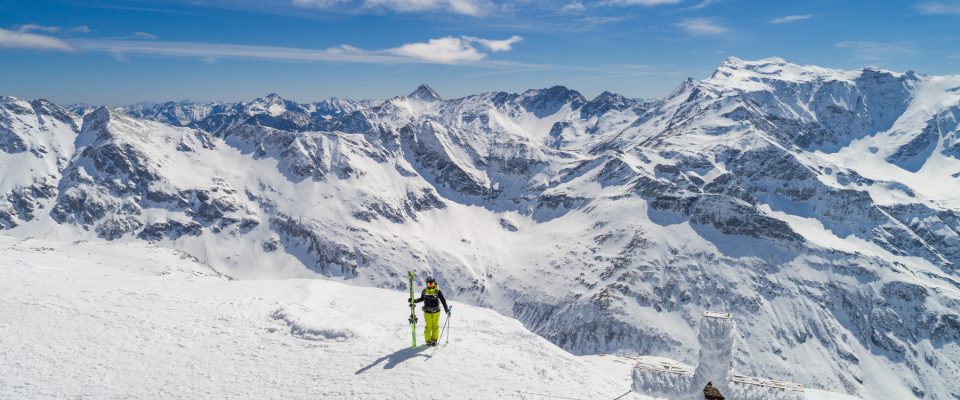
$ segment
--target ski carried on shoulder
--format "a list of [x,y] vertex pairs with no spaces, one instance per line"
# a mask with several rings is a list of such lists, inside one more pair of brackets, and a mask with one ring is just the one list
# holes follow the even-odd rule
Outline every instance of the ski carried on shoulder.
[[409,301],[410,305],[410,316],[408,321],[411,325],[411,331],[412,335],[411,340],[411,348],[417,347],[416,342],[416,327],[417,319],[415,311],[415,302],[414,304],[415,296],[415,279],[413,271],[409,271],[409,277],[410,297]]

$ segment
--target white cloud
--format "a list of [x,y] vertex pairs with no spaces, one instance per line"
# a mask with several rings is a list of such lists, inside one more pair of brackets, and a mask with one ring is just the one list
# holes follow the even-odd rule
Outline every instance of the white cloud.
[[382,50],[367,50],[347,45],[343,45],[326,49],[309,49],[263,46],[154,41],[105,39],[72,41],[80,50],[110,54],[116,58],[126,59],[126,55],[132,54],[197,58],[205,61],[226,58],[241,58],[280,61],[339,62],[395,64],[424,63],[435,64],[480,64],[491,66],[521,65],[507,62],[485,61],[488,52],[478,50],[474,44],[490,52],[503,52],[511,50],[513,45],[523,39],[518,36],[502,40],[495,40],[470,37],[446,37],[430,39],[426,42],[405,44],[398,47]]
[[364,0],[363,5],[366,8],[384,8],[399,12],[429,12],[438,11],[464,15],[477,16],[487,14],[494,6],[487,0]]
[[464,15],[478,16],[486,13],[489,8],[489,3],[473,0],[448,0],[451,12]]
[[188,57],[202,59],[237,58],[282,61],[319,61],[373,63],[401,63],[405,61],[398,57],[367,52],[347,46],[324,49],[308,49],[262,46],[177,42],[130,40],[98,39],[100,40],[79,40],[73,41],[77,48],[84,51],[107,53],[113,55],[137,54],[144,55],[182,57]]
[[607,0],[603,3],[610,5],[632,6],[636,5],[649,7],[661,5],[678,4],[683,0]]
[[69,29],[65,32],[72,33],[70,32],[75,32],[84,34],[92,32],[91,27],[90,29],[88,25],[81,25]]
[[681,28],[691,35],[716,35],[725,33],[730,31],[727,27],[715,23],[712,19],[706,18],[695,18],[691,19],[688,19],[676,24],[675,25]]
[[38,31],[50,33],[55,33],[59,31],[61,27],[55,26],[47,26],[35,24],[26,24],[19,27],[17,31],[23,33],[34,31]]
[[445,37],[437,39],[431,39],[426,43],[412,43],[388,50],[389,53],[405,57],[427,61],[435,63],[450,64],[467,63],[476,62],[485,58],[486,54],[479,52],[464,39],[453,37]]
[[773,19],[768,22],[774,24],[780,24],[794,22],[808,19],[813,18],[814,15],[810,14],[804,15],[790,15]]
[[138,31],[136,32],[132,32],[135,37],[146,39],[154,40],[158,39],[158,37],[152,34],[146,32]]
[[513,45],[523,40],[523,38],[515,35],[505,40],[499,40],[483,39],[474,37],[464,36],[463,39],[468,42],[472,43],[476,43],[484,47],[493,52],[503,52],[510,51]]
[[293,4],[301,7],[318,8],[324,9],[333,7],[347,2],[350,0],[293,0]]
[[916,6],[919,11],[924,14],[935,15],[960,15],[960,1],[953,1],[951,2],[926,2],[918,3]]
[[[362,0],[362,8],[369,9],[387,9],[399,12],[449,12],[455,14],[477,16],[485,14],[492,8],[492,4],[487,0]],[[351,0],[293,0],[293,4],[301,7],[327,9],[354,2]]]
[[687,10],[696,10],[705,8],[713,4],[717,4],[720,0],[702,0],[701,2],[697,4],[687,8]]
[[584,12],[587,8],[580,2],[576,0],[566,4],[559,9],[559,12],[565,14],[578,14]]
[[66,51],[74,51],[73,47],[62,40],[53,37],[42,35],[29,33],[24,31],[12,31],[0,28],[0,48],[19,48]]
[[574,30],[582,32],[591,30],[599,26],[624,21],[633,18],[630,16],[585,16],[577,21],[581,24]]

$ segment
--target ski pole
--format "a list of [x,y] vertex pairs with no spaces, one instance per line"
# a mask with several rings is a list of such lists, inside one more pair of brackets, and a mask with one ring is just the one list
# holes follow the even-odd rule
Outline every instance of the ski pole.
[[[439,338],[443,338],[446,330],[449,325],[450,316],[448,312],[448,315],[446,319],[445,320],[444,326],[442,327]],[[452,306],[451,307],[450,305],[449,310],[452,310]]]
[[[453,316],[448,314],[448,317],[446,321],[447,328],[449,328],[451,316]],[[447,336],[445,339],[445,344],[449,343],[449,332],[447,332]],[[452,304],[450,307],[450,310],[452,310]],[[446,329],[449,330],[451,329]]]

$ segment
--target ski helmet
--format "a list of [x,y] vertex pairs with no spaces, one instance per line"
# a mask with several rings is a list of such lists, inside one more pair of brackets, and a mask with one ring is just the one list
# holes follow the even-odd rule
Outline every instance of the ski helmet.
[[431,276],[429,276],[428,278],[427,276],[426,282],[427,284],[432,283],[436,284],[436,280]]

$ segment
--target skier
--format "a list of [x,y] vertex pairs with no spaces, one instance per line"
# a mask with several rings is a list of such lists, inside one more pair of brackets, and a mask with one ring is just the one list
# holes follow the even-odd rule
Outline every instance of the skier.
[[424,330],[425,340],[429,346],[436,346],[439,338],[438,335],[440,311],[440,306],[442,302],[443,309],[449,318],[450,310],[442,293],[438,287],[433,277],[426,278],[427,287],[422,292],[421,297],[411,300],[407,300],[413,303],[424,302],[423,311],[426,322]]

